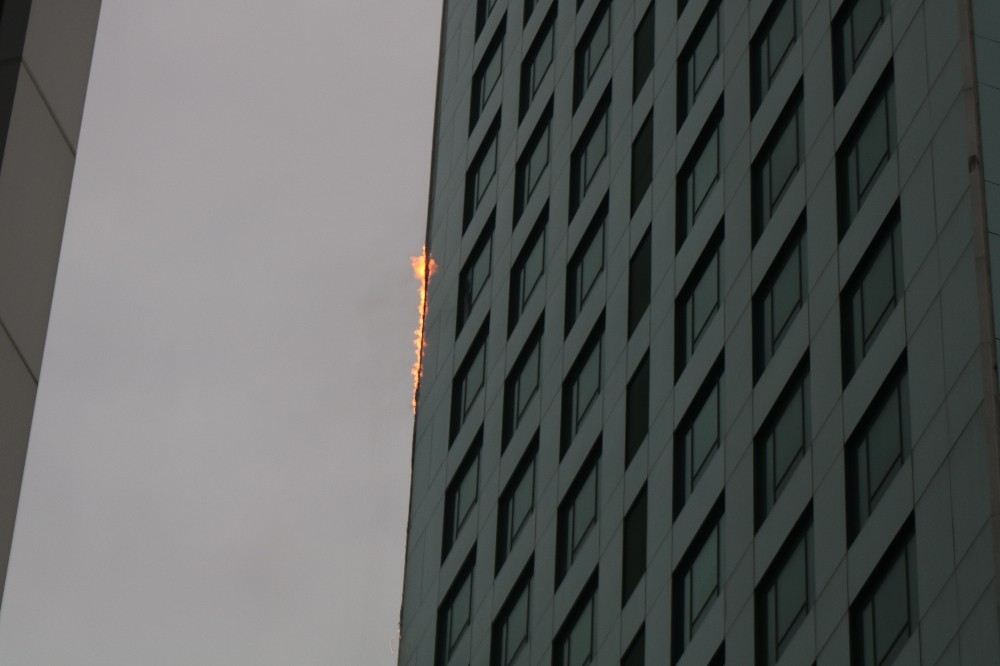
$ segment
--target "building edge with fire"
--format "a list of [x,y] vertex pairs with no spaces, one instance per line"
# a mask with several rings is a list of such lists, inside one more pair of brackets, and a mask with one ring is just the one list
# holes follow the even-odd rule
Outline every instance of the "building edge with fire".
[[402,666],[546,664],[1000,664],[1000,437],[997,364],[1000,303],[1000,4],[983,0],[444,0],[426,247],[439,266],[428,292],[422,379],[417,400],[398,663]]

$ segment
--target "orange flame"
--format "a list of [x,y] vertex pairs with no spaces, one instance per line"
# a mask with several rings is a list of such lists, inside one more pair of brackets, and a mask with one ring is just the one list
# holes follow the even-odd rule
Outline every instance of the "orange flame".
[[415,358],[411,371],[413,383],[412,408],[416,411],[418,389],[423,372],[423,359],[426,343],[424,335],[425,318],[427,309],[427,292],[430,279],[437,269],[437,265],[424,246],[420,255],[411,257],[411,264],[414,276],[420,283],[419,292],[419,301],[418,324],[414,332],[414,343]]

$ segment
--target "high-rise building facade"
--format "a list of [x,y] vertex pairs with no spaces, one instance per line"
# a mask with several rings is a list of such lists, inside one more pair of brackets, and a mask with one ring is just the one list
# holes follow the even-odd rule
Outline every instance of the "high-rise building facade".
[[0,0],[0,595],[5,581],[26,453],[78,141],[101,0]]
[[997,379],[1000,312],[1000,2],[983,0],[444,0],[427,246],[438,267],[429,287],[424,364],[415,423],[399,661],[400,666],[719,664],[1000,664],[1000,463]]

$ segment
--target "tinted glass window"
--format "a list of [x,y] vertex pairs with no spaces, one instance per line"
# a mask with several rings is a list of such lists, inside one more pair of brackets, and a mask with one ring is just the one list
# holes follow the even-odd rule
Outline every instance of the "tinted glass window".
[[844,348],[844,384],[848,382],[875,342],[880,331],[893,312],[901,294],[902,270],[900,252],[899,225],[897,215],[893,213],[855,271],[842,297],[841,308]]
[[570,195],[571,215],[575,212],[580,202],[591,186],[593,179],[604,160],[607,152],[608,130],[608,122],[607,101],[611,98],[606,95],[603,102],[598,106],[586,130],[580,139],[573,153]]
[[557,569],[557,582],[561,580],[572,564],[597,523],[597,514],[599,488],[598,477],[598,457],[592,453],[590,458],[578,474],[566,496],[561,503],[559,508],[557,536],[558,546]]
[[466,180],[465,208],[463,222],[463,230],[479,208],[494,179],[496,171],[497,149],[497,135],[499,127],[499,117],[497,117],[487,133],[482,146],[477,153],[467,173]]
[[451,439],[453,440],[466,420],[485,383],[485,370],[486,336],[488,325],[488,320],[481,329],[454,379],[452,399],[452,416]]
[[545,247],[545,228],[548,216],[548,210],[546,205],[535,227],[525,244],[512,269],[509,316],[509,331],[513,331],[541,280],[544,273]]
[[760,377],[778,348],[796,315],[801,309],[806,297],[805,280],[805,238],[804,227],[800,226],[790,237],[778,255],[754,298],[755,380]]
[[631,336],[639,322],[649,307],[651,286],[651,243],[650,230],[646,231],[630,261],[629,272],[628,328],[628,334]]
[[633,100],[637,97],[642,88],[652,71],[655,57],[655,41],[654,37],[655,27],[654,8],[655,4],[651,3],[635,32],[633,44]]
[[770,87],[780,68],[796,39],[797,33],[796,0],[775,0],[752,41],[753,77],[753,107],[755,110]]
[[587,341],[579,353],[563,385],[561,442],[560,455],[564,454],[571,444],[585,417],[598,400],[601,389],[602,338],[604,326],[603,314],[588,337]]
[[907,381],[904,367],[900,367],[891,375],[863,419],[848,445],[849,535],[854,537],[864,525],[901,467],[910,447],[910,442]]
[[720,256],[721,234],[719,232],[706,249],[681,292],[676,305],[675,373],[678,378],[698,345],[709,324],[720,307],[720,293],[721,273]]
[[567,271],[567,297],[566,332],[568,333],[593,292],[597,279],[603,271],[604,263],[604,223],[606,215],[606,207],[602,205],[570,261]]
[[838,164],[840,231],[842,235],[853,221],[885,165],[889,160],[895,147],[895,124],[894,89],[890,76],[881,81],[838,152]]
[[611,30],[609,3],[605,3],[595,14],[581,42],[576,51],[575,70],[575,80],[574,107],[580,101],[589,88],[595,74],[610,46]]
[[567,625],[560,633],[556,646],[556,657],[554,663],[560,666],[587,666],[593,663],[593,640],[594,606],[593,591],[587,591],[589,597],[583,605],[578,607],[568,621]]
[[474,75],[472,90],[472,104],[470,122],[470,130],[475,124],[496,90],[501,77],[502,68],[503,36],[503,28],[500,29],[483,58]]
[[554,3],[527,55],[522,65],[521,84],[520,114],[522,118],[536,96],[541,86],[543,80],[551,65],[554,56],[555,10],[557,3]]
[[476,504],[478,496],[479,440],[477,436],[477,440],[473,445],[456,472],[446,491],[444,540],[442,551],[442,559],[447,555]]
[[834,22],[835,72],[836,94],[840,94],[852,77],[869,45],[884,21],[887,11],[885,0],[848,0],[840,9]]
[[812,602],[811,577],[811,527],[808,521],[796,527],[768,572],[758,592],[758,642],[759,662],[766,665],[776,664],[800,625],[808,613]]
[[550,154],[550,130],[551,106],[549,111],[542,115],[538,126],[520,158],[517,167],[515,218],[519,218],[521,213],[524,209],[547,171]]
[[759,237],[770,221],[778,205],[800,167],[802,159],[802,147],[801,90],[795,93],[776,124],[753,166],[753,232],[755,241]]
[[646,565],[647,501],[644,487],[626,514],[623,531],[622,602],[623,606],[633,592],[645,573]]
[[675,434],[674,505],[674,516],[678,515],[720,446],[721,393],[722,371],[721,362],[717,362],[681,422],[680,426]]
[[644,628],[640,628],[639,632],[632,641],[621,660],[621,666],[645,666],[645,651]]
[[525,571],[511,593],[494,625],[493,634],[494,644],[492,666],[511,666],[525,661],[529,637],[530,618],[531,570],[529,563],[529,569]]
[[719,113],[714,113],[708,124],[686,160],[678,177],[678,215],[677,219],[678,249],[693,227],[703,204],[719,179],[719,154],[720,146]]
[[627,387],[626,410],[626,431],[625,454],[626,467],[630,462],[645,439],[648,432],[649,420],[649,362],[648,351],[636,369]]
[[505,417],[503,438],[501,446],[504,450],[523,419],[538,390],[540,382],[542,325],[540,321],[516,362],[506,383],[504,411]]
[[721,511],[716,508],[689,549],[674,575],[674,607],[673,662],[676,663],[719,596],[721,549]]
[[459,279],[459,302],[458,309],[457,330],[460,332],[473,307],[484,290],[491,273],[492,251],[492,237],[493,227],[492,223],[487,225],[461,272]]
[[499,506],[498,529],[497,572],[499,570],[524,528],[533,511],[534,491],[534,462],[537,440],[529,449],[515,471],[501,495]]
[[653,141],[652,112],[644,122],[632,145],[631,192],[631,210],[633,214],[647,191],[652,181]]
[[719,17],[719,1],[714,1],[709,4],[681,54],[678,65],[678,128],[686,118],[715,63],[718,59],[720,48]]
[[808,384],[806,372],[802,370],[793,377],[789,387],[785,389],[757,437],[756,478],[758,502],[757,519],[759,526],[771,510],[799,462],[804,456],[809,436],[808,405]]
[[853,662],[865,666],[879,666],[890,663],[899,653],[915,629],[916,615],[916,574],[912,534],[904,534],[903,539],[899,538],[880,564],[858,599],[851,607],[851,637]]

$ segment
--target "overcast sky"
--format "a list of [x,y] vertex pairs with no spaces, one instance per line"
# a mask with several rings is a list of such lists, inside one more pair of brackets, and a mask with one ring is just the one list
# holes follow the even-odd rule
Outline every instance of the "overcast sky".
[[16,665],[394,664],[409,481],[411,429],[409,365],[417,296],[407,257],[419,251],[425,224],[441,0],[104,0],[0,625],[0,663]]

